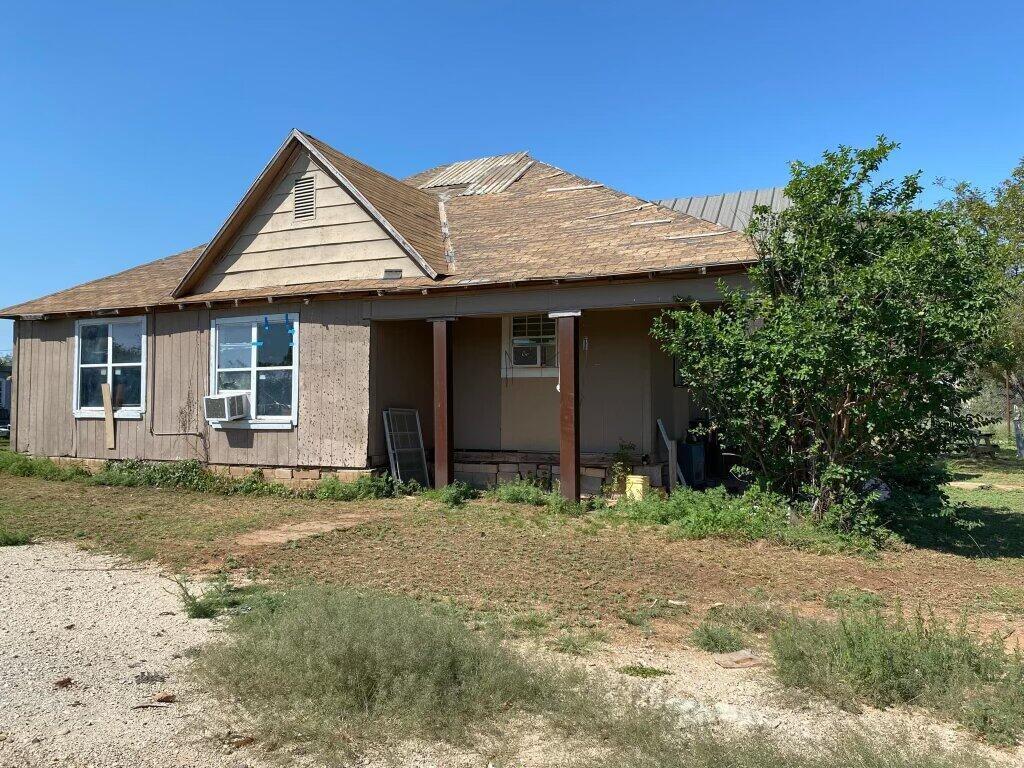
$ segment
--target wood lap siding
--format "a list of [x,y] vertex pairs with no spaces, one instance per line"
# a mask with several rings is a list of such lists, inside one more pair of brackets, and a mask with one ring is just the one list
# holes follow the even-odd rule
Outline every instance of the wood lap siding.
[[[245,223],[223,257],[215,263],[198,288],[200,293],[300,284],[331,280],[383,278],[384,269],[400,269],[406,277],[421,276],[422,271],[360,205],[305,153],[295,160]],[[314,218],[294,220],[292,189],[296,180],[313,173],[316,189],[316,209]]]
[[[73,321],[68,320],[56,322],[22,321],[19,325],[18,353],[19,365],[17,435],[17,449],[38,454],[61,456],[71,455],[73,448],[73,435],[68,428],[71,417],[71,396],[70,363],[73,357]],[[61,371],[66,371],[70,376],[62,376]]]
[[[272,312],[300,314],[299,423],[295,429],[274,431],[212,430],[201,416],[202,399],[209,391],[210,317],[270,313],[270,306],[231,311],[196,310],[150,314],[148,320],[147,410],[142,420],[117,420],[115,450],[106,450],[103,419],[74,419],[72,411],[72,386],[74,366],[74,320],[18,321],[18,379],[15,449],[37,455],[70,456],[78,458],[172,460],[194,458],[216,464],[267,466],[361,467],[366,465],[369,394],[369,322],[361,319],[360,302],[322,302],[309,306],[274,303]],[[192,429],[205,437],[180,434],[179,413],[184,406],[192,410]]]

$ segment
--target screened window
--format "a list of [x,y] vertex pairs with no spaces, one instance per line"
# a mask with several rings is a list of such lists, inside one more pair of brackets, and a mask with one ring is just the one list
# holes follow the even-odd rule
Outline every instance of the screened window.
[[226,318],[215,321],[213,329],[214,366],[211,389],[214,393],[248,392],[251,410],[250,418],[259,421],[295,421],[297,394],[297,359],[298,317],[286,314],[237,318]]
[[511,357],[513,367],[553,367],[557,365],[556,320],[545,315],[535,315],[513,316],[512,321]]
[[144,317],[107,320],[84,320],[78,322],[76,336],[77,356],[74,410],[77,416],[102,416],[104,411],[102,384],[109,384],[113,409],[116,415],[127,416],[142,413],[144,402],[146,321]]

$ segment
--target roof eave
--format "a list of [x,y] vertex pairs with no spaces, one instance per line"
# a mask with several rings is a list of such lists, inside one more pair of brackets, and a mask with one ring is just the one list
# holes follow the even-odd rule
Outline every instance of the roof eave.
[[425,289],[432,294],[474,290],[495,290],[512,287],[528,289],[545,284],[577,284],[591,282],[617,282],[631,280],[659,279],[690,274],[699,275],[724,275],[745,272],[755,261],[730,262],[651,269],[632,272],[594,275],[552,276],[460,284],[440,284],[426,288],[422,285],[396,285],[390,288],[363,288],[352,291],[329,289],[292,293],[276,293],[271,289],[258,296],[193,299],[181,297],[181,301],[145,305],[58,310],[43,312],[9,312],[18,305],[0,311],[0,319],[21,320],[81,316],[108,315],[130,312],[145,312],[150,310],[208,306],[220,304],[231,305],[262,303],[268,300],[287,302],[303,302],[319,297],[393,296],[397,298],[414,294],[421,295]]

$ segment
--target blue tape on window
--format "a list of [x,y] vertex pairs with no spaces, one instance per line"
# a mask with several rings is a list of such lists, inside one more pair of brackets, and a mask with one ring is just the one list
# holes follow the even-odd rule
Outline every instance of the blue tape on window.
[[270,325],[268,316],[265,316],[264,321],[264,329],[265,331],[269,331]]
[[264,345],[264,341],[259,340],[257,341],[252,342],[252,346],[257,347],[261,347]]

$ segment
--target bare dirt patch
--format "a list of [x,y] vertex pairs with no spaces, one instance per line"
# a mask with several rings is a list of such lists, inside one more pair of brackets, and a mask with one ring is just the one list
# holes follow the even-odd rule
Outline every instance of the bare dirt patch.
[[241,547],[257,547],[287,543],[309,538],[333,531],[346,530],[375,519],[380,519],[383,515],[364,512],[355,512],[330,520],[314,520],[284,524],[274,528],[262,529],[242,534],[235,538],[235,543]]
[[522,509],[478,501],[454,513],[423,502],[418,511],[297,542],[287,548],[271,546],[239,556],[244,567],[454,601],[477,609],[505,612],[549,611],[569,622],[601,621],[612,631],[628,636],[640,632],[622,617],[669,600],[686,601],[693,611],[667,611],[667,618],[655,620],[656,636],[676,643],[711,604],[746,602],[756,593],[806,613],[821,612],[825,598],[837,589],[861,589],[913,608],[919,605],[953,616],[965,611],[993,626],[1019,628],[1019,618],[979,609],[978,596],[1018,582],[1024,571],[1018,558],[970,558],[928,550],[890,551],[872,559],[851,555],[817,555],[781,546],[721,540],[672,541],[657,529],[594,525],[585,520],[558,520]]

